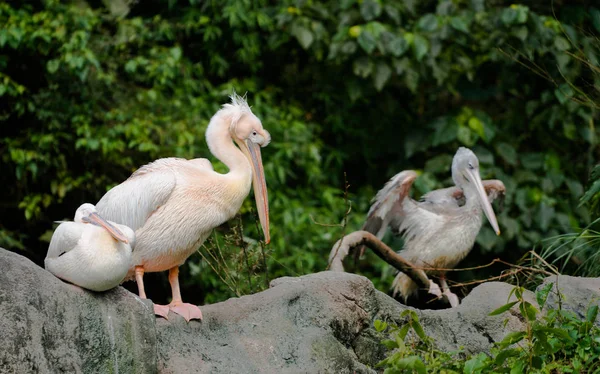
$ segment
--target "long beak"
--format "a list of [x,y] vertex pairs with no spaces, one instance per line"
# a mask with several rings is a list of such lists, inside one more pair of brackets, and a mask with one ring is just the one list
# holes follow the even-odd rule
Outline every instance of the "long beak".
[[253,171],[253,187],[260,223],[265,236],[265,242],[266,244],[270,243],[269,222],[269,215],[268,196],[266,183],[261,155],[260,146],[248,140],[247,140],[245,144],[249,153],[251,164]]
[[115,240],[120,241],[126,244],[128,243],[128,239],[119,229],[115,227],[99,215],[96,213],[92,213],[88,216],[81,219],[85,222],[95,224],[100,226],[107,230]]
[[489,201],[481,180],[479,173],[473,170],[467,170],[467,174],[469,175],[469,180],[472,181],[475,186],[477,193],[478,197],[480,200],[483,211],[491,225],[497,235],[500,235],[500,231],[498,223],[494,212],[490,202]]

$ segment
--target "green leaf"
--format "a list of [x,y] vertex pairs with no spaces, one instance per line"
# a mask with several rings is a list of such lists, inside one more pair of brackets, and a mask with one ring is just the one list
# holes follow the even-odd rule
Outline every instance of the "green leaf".
[[311,31],[305,27],[296,23],[291,26],[291,34],[296,37],[303,49],[308,49],[312,44],[314,40],[314,37]]
[[365,78],[369,76],[372,73],[373,69],[373,64],[369,58],[365,57],[362,57],[354,61],[353,66],[353,70],[354,74],[360,77]]
[[511,165],[516,165],[518,161],[518,157],[517,152],[513,146],[507,143],[503,142],[496,145],[496,149],[498,153],[504,160],[506,162]]
[[134,59],[130,60],[125,64],[125,71],[129,73],[135,73],[137,67],[137,63]]
[[507,8],[502,11],[501,18],[502,22],[506,25],[512,25],[517,19],[518,14],[517,13],[515,9],[509,8]]
[[389,4],[385,4],[387,5],[384,5],[384,9],[387,14],[389,18],[393,20],[395,24],[399,25],[401,23],[401,19],[399,10],[395,7]]
[[410,326],[409,324],[405,324],[399,329],[398,333],[398,337],[402,340],[404,340],[410,328]]
[[553,283],[548,283],[538,290],[535,292],[537,302],[541,310],[544,306],[547,300],[549,293],[552,289],[553,287]]
[[375,0],[363,0],[360,6],[360,11],[362,16],[366,21],[370,21],[376,18],[381,14],[382,10],[381,4]]
[[400,57],[408,50],[409,46],[407,42],[404,38],[392,34],[387,44],[387,49],[389,53],[396,57]]
[[516,27],[516,28],[512,30],[512,35],[513,35],[522,41],[525,41],[529,33],[527,28],[526,26],[522,26],[520,27]]
[[431,125],[434,129],[432,145],[435,146],[448,143],[456,139],[458,134],[458,129],[459,125],[455,120],[445,117],[441,117],[433,121]]
[[565,341],[571,341],[573,340],[571,336],[569,335],[568,331],[562,328],[558,328],[542,326],[537,327],[542,331],[546,332],[547,333],[552,334],[563,339]]
[[427,336],[424,331],[421,325],[418,321],[414,321],[412,324],[412,327],[415,332],[419,337],[421,340],[425,341],[427,340]]
[[538,310],[530,303],[526,301],[520,304],[520,305],[522,313],[530,322],[535,321]]
[[429,32],[435,31],[438,27],[438,21],[437,17],[433,14],[426,14],[418,20],[417,25],[418,28],[422,30],[422,31]]
[[469,24],[463,17],[457,16],[455,17],[451,17],[450,20],[450,25],[455,29],[464,33],[469,34]]
[[424,37],[418,34],[414,34],[413,46],[413,50],[417,61],[421,61],[423,58],[427,53],[429,49],[429,41]]
[[359,44],[368,54],[372,53],[376,46],[377,42],[374,36],[369,31],[365,30],[363,30],[358,37],[357,40]]
[[560,51],[564,51],[569,49],[570,48],[570,44],[566,38],[560,36],[556,38],[554,42],[555,47]]
[[374,77],[374,84],[377,91],[381,91],[392,74],[392,70],[389,65],[384,62],[378,62],[376,66]]
[[557,88],[555,89],[554,93],[556,97],[561,104],[564,104],[571,99],[574,95],[573,89],[567,84],[562,84]]
[[46,65],[47,71],[52,74],[56,72],[60,66],[60,61],[56,59],[52,59],[54,60],[49,60]]
[[396,341],[387,339],[388,340],[384,340],[381,342],[388,350],[394,349],[399,347],[397,342]]
[[375,320],[374,322],[374,326],[376,330],[376,331],[381,332],[387,329],[387,323],[384,321],[379,320]]
[[478,355],[474,356],[465,362],[464,371],[465,374],[479,373],[490,364],[490,358],[484,353],[479,353]]
[[503,365],[507,358],[511,357],[515,357],[519,355],[519,354],[523,351],[517,348],[511,348],[509,349],[505,349],[500,352],[496,357],[494,361],[496,365]]
[[474,136],[474,134],[469,128],[465,126],[459,125],[457,134],[457,138],[459,142],[468,147],[471,147],[475,144],[476,140],[476,136]]
[[422,360],[417,356],[409,356],[396,361],[394,366],[400,369],[409,370],[413,370],[420,374],[427,374],[426,368]]
[[585,193],[582,197],[581,197],[579,206],[583,206],[583,205],[592,201],[599,192],[600,194],[600,178],[599,180],[595,180],[592,185]]
[[506,304],[500,307],[488,314],[490,316],[498,315],[503,313],[507,311],[513,307],[513,306],[519,302],[520,301],[515,301]]
[[177,47],[174,47],[170,49],[170,53],[172,57],[173,57],[175,61],[179,61],[180,60],[182,55],[182,51],[181,48]]
[[507,334],[501,342],[497,343],[499,347],[506,347],[518,342],[525,338],[526,334],[526,332],[522,331],[518,331],[514,332],[511,332]]
[[598,305],[592,305],[587,311],[586,317],[586,321],[591,323],[595,323],[598,313],[599,309]]
[[523,374],[525,371],[525,362],[521,361],[517,361],[511,369],[510,374]]

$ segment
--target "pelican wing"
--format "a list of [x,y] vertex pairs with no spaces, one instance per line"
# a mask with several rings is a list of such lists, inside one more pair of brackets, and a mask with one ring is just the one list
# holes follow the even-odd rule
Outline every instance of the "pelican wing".
[[[458,187],[455,186],[427,192],[429,193],[423,195],[418,203],[421,208],[437,213],[441,213],[451,209],[463,206],[465,203],[464,192]],[[484,180],[482,183],[491,204],[494,201],[498,198],[503,198],[505,193],[505,187],[502,181],[498,180]]]
[[124,182],[116,186],[107,192],[96,205],[99,214],[104,218],[127,226],[135,231],[144,225],[147,220],[161,205],[165,204],[171,195],[176,185],[176,170],[188,160],[176,158],[166,158],[157,160],[142,167],[136,171]]
[[384,236],[386,228],[392,220],[399,219],[403,214],[403,203],[408,194],[413,182],[417,176],[416,172],[411,170],[405,170],[392,177],[376,195],[372,205],[368,212],[367,219],[362,229],[375,235],[380,239]]
[[57,227],[52,236],[46,258],[57,258],[61,255],[73,249],[77,244],[82,236],[85,229],[85,224],[73,222],[63,222]]

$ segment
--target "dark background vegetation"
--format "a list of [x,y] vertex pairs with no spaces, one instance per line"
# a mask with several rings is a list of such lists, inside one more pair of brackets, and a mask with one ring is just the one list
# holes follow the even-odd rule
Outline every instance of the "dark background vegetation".
[[[598,159],[598,121],[600,7],[584,1],[535,1],[527,2],[468,0],[415,1],[351,0],[334,1],[196,0],[119,0],[62,2],[49,0],[0,2],[0,135],[2,220],[0,224],[0,245],[42,264],[56,220],[70,219],[81,202],[95,202],[110,188],[126,179],[136,168],[159,157],[209,157],[219,172],[227,171],[208,153],[203,134],[209,120],[231,92],[248,93],[248,101],[274,139],[263,152],[271,208],[272,244],[262,248],[250,198],[238,217],[220,229],[182,269],[183,295],[189,301],[203,304],[262,289],[270,279],[285,275],[295,276],[325,270],[330,247],[342,234],[360,228],[372,196],[394,174],[409,167],[422,173],[415,186],[415,196],[450,184],[450,163],[457,146],[469,146],[479,156],[483,178],[500,178],[508,188],[504,208],[498,213],[502,236],[496,237],[486,222],[471,253],[461,266],[482,265],[497,257],[514,263],[530,249],[541,248],[544,239],[576,231],[591,221],[587,206],[579,206],[591,169]],[[356,270],[370,277],[381,290],[387,290],[394,273],[371,254]],[[165,275],[149,274],[147,290],[154,301],[165,302],[170,293]],[[499,274],[503,266],[452,274],[453,280],[479,279]]]

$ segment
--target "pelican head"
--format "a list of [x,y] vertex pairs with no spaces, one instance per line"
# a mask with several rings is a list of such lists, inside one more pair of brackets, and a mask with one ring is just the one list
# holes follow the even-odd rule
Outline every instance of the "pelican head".
[[268,131],[264,129],[259,118],[253,114],[245,99],[234,93],[231,97],[231,104],[225,104],[234,109],[230,124],[230,133],[233,139],[248,159],[252,168],[254,194],[256,201],[259,218],[265,237],[265,241],[268,245],[270,241],[269,226],[269,216],[268,197],[265,177],[260,148],[266,146],[270,143],[271,137]]
[[475,154],[469,149],[464,147],[460,147],[453,158],[452,167],[452,176],[454,183],[464,191],[466,199],[475,197],[479,199],[483,211],[495,232],[500,236],[500,231],[495,214],[483,186],[479,172],[479,161]]
[[97,212],[96,208],[93,204],[87,203],[83,203],[77,210],[75,214],[74,221],[80,223],[84,223],[93,224],[101,227],[108,231],[115,240],[120,241],[127,244],[128,240],[126,236],[117,228],[113,225],[100,216]]

